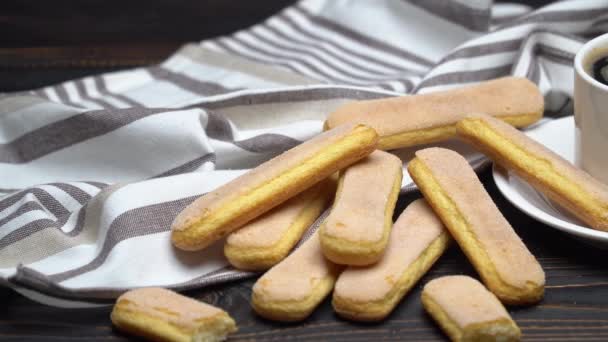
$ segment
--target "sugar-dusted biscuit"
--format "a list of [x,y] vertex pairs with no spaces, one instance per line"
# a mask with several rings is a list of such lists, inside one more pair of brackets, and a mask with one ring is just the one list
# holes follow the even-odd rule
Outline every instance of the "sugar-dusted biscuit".
[[279,321],[297,321],[305,319],[332,290],[342,267],[334,264],[327,260],[322,255],[317,231],[296,250],[281,262],[272,268],[259,278],[253,287],[251,304],[255,311],[262,316],[269,319]]
[[229,235],[224,246],[224,252],[229,262],[234,266],[243,270],[267,270],[285,258],[300,239],[304,233],[333,199],[336,187],[336,180],[330,177],[309,189],[250,222]]
[[365,267],[349,267],[339,276],[334,289],[332,302],[334,309],[339,315],[349,319],[360,321],[375,321],[383,319],[389,314],[412,287],[430,268],[448,246],[450,238],[441,221],[422,198],[411,203],[400,216],[394,225],[386,251],[381,260],[376,264]]
[[375,263],[381,258],[389,239],[394,208],[400,191],[403,170],[401,161],[398,157],[383,151],[377,150],[367,157],[352,165],[342,172],[331,213],[320,227],[320,239],[323,252],[327,258],[335,263],[349,265],[367,265]]
[[598,181],[584,171],[576,167],[541,144],[536,142],[521,132],[486,115],[480,114],[474,114],[459,122],[457,126],[459,136],[467,141],[503,166],[513,171],[519,176],[528,182],[535,188],[579,218],[591,227],[599,230],[608,231],[608,186]]
[[325,128],[330,129],[347,122],[354,122],[368,125],[376,130],[380,136],[379,148],[387,150],[440,141],[450,138],[456,134],[455,124],[467,114],[475,112],[483,112],[494,116],[517,127],[523,127],[538,121],[542,116],[544,108],[544,99],[536,85],[524,78],[505,77],[471,86],[426,94],[353,102],[344,105],[329,115],[325,123]]
[[118,298],[111,314],[112,323],[121,330],[156,341],[167,341],[182,342],[191,341],[212,342],[225,340],[227,335],[237,330],[234,320],[223,310],[162,288],[142,288],[127,292]]
[[498,209],[470,166],[462,156],[451,150],[440,148],[428,148],[416,152],[416,156],[408,166],[409,173],[435,212],[441,219],[479,274],[488,288],[502,301],[509,304],[524,304],[538,302],[543,296],[545,279],[544,272],[539,264]]
[[172,241],[175,246],[184,250],[200,250],[269,210],[333,174],[373,152],[377,143],[377,133],[368,126],[356,124],[346,124],[321,134],[283,153],[219,188],[200,197],[183,210],[175,219],[172,225]]
[[499,300],[478,281],[469,276],[456,276],[446,276],[432,280],[425,285],[421,297],[423,305],[426,310],[440,326],[453,342],[493,341],[512,342],[519,341],[522,335],[519,328]]

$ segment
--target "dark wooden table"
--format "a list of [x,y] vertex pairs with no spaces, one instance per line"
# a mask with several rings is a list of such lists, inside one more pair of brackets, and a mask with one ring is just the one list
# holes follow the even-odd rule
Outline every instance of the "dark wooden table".
[[[509,311],[522,329],[525,341],[608,341],[608,271],[607,252],[587,245],[526,216],[510,204],[498,191],[488,170],[481,172],[481,179],[503,213],[532,252],[539,260],[546,273],[547,282],[545,298],[540,304],[528,307],[510,307]],[[424,312],[419,301],[421,286],[431,279],[439,276],[453,274],[467,274],[475,276],[475,272],[455,243],[385,321],[375,324],[352,323],[341,319],[334,314],[329,300],[324,301],[308,320],[297,324],[284,324],[274,323],[257,317],[250,307],[249,302],[253,279],[186,293],[191,296],[224,308],[234,317],[239,326],[239,332],[231,337],[231,341],[257,340],[262,341],[370,341],[393,340],[432,341],[446,339],[441,332]],[[0,289],[0,299],[4,308],[0,312],[0,341],[25,341],[48,340],[64,341],[107,340],[125,340],[129,338],[112,328],[109,317],[111,307],[91,309],[61,309],[37,304],[6,289]],[[406,204],[421,195],[415,194],[401,199],[396,212],[400,213]]]

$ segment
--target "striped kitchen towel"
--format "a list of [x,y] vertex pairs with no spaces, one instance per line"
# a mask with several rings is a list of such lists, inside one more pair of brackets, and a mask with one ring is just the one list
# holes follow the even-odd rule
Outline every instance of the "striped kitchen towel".
[[[507,75],[526,76],[538,84],[546,98],[549,118],[572,113],[573,56],[585,41],[608,30],[608,0],[564,0],[534,11],[522,5],[460,0],[304,0],[257,25],[232,35],[185,46],[160,65],[88,77],[26,92],[0,95],[0,283],[33,299],[51,305],[75,307],[107,304],[126,289],[153,285],[185,290],[253,275],[228,268],[220,242],[201,252],[182,252],[170,247],[169,227],[176,214],[198,196],[213,189],[266,160],[320,132],[325,115],[347,101],[437,91]],[[461,150],[474,162],[481,163],[472,151]],[[407,162],[412,150],[396,151]],[[412,188],[410,178],[404,177],[404,191]]]

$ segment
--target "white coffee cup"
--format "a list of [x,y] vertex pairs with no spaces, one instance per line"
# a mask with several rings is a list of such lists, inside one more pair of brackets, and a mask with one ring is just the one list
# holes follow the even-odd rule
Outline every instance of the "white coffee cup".
[[602,182],[608,184],[608,86],[594,79],[592,69],[593,63],[602,57],[608,56],[608,34],[604,34],[586,43],[577,54],[574,61],[575,71],[574,100],[575,124],[575,156],[577,165]]

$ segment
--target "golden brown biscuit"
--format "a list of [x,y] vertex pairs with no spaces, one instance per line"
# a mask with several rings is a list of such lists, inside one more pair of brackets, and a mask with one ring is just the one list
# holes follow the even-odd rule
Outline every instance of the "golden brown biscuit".
[[347,265],[369,265],[375,263],[381,258],[389,239],[394,208],[401,188],[402,172],[402,163],[399,158],[389,153],[377,150],[370,155],[343,171],[339,183],[333,207],[329,216],[320,227],[320,236],[321,246],[325,257],[335,263]]
[[481,284],[476,280],[467,276],[445,276],[431,281],[425,285],[421,297],[423,305],[426,310],[441,327],[451,340],[456,342],[495,341],[513,342],[521,340],[521,331],[498,299]]
[[347,122],[354,122],[367,125],[375,129],[380,136],[379,149],[387,150],[440,141],[450,138],[456,134],[455,124],[467,114],[475,112],[485,112],[517,127],[523,127],[538,121],[542,116],[544,109],[544,99],[536,85],[524,78],[505,77],[470,86],[427,94],[352,102],[341,107],[329,115],[325,123],[325,128],[330,129]]
[[408,166],[408,170],[414,181],[436,213],[441,219],[479,274],[488,288],[502,301],[509,304],[524,304],[538,302],[543,297],[545,278],[542,268],[517,235],[498,209],[470,166],[462,156],[451,150],[440,148],[430,148],[416,151],[416,156]]
[[175,219],[172,225],[172,241],[175,246],[184,250],[200,250],[241,226],[340,170],[366,156],[374,150],[378,137],[374,130],[364,125],[347,124],[321,134],[264,163],[245,174],[196,200],[182,211]]
[[267,270],[285,258],[300,239],[304,233],[314,222],[328,205],[335,194],[336,180],[331,177],[318,184],[250,222],[229,235],[224,248],[224,252],[229,262],[234,266],[243,270]]
[[224,311],[212,306],[181,295],[172,291],[161,288],[142,288],[127,292],[118,298],[111,314],[111,321],[120,329],[135,335],[158,341],[169,341],[182,342],[191,341],[212,342],[225,340],[227,335],[237,330],[235,323],[231,317]]
[[317,231],[300,247],[281,262],[260,277],[253,287],[251,304],[255,311],[262,316],[269,319],[279,321],[297,321],[305,319],[331,291],[342,267],[334,264],[324,258],[322,254]]
[[500,164],[513,171],[528,182],[535,188],[592,227],[599,230],[608,231],[608,187],[550,150],[517,130],[482,113],[469,116],[460,122],[457,126],[459,136],[466,140]]
[[375,321],[383,319],[390,313],[411,288],[430,268],[448,246],[450,238],[441,221],[422,198],[411,203],[400,216],[393,227],[388,245],[385,253],[380,261],[373,265],[365,267],[349,267],[339,277],[334,289],[332,302],[334,309],[339,315],[349,319],[360,321]]

